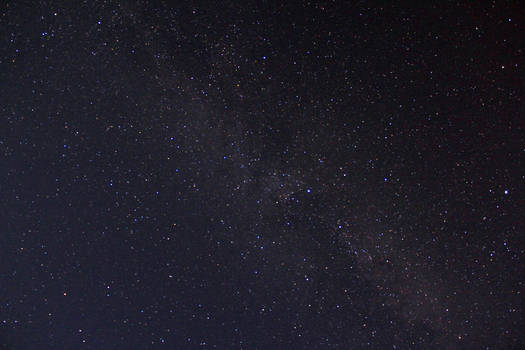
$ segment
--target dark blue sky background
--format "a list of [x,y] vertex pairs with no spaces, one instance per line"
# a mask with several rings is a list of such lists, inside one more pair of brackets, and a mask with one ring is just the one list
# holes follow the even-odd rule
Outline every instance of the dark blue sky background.
[[0,6],[0,223],[0,341],[5,349],[516,349],[524,345],[524,206],[523,37],[518,30],[524,16],[517,2],[431,2],[410,7],[376,2],[234,2],[86,1],[3,2]]

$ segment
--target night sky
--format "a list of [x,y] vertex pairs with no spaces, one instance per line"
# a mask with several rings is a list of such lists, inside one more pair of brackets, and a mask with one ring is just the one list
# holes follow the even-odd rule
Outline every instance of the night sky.
[[424,2],[412,7],[364,1],[227,1],[207,2],[109,1],[3,1],[0,7],[0,344],[7,349],[521,349],[525,344],[525,115],[523,105],[523,10],[516,1]]

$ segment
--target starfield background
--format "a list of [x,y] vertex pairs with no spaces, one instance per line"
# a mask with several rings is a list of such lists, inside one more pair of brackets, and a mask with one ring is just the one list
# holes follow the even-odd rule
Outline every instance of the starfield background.
[[5,349],[521,349],[525,344],[524,299],[525,267],[525,146],[523,96],[523,7],[510,1],[391,3],[368,1],[3,1],[0,7],[0,342]]

